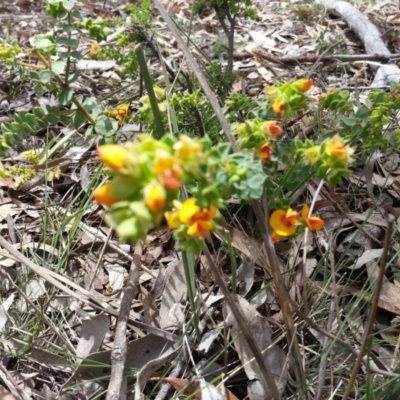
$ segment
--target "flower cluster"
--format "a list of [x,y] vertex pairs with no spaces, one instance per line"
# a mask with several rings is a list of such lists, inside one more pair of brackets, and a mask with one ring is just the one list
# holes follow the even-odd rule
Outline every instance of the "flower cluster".
[[273,231],[272,235],[272,239],[276,241],[284,237],[292,236],[296,231],[298,226],[302,226],[307,228],[311,230],[320,230],[324,226],[324,222],[321,218],[314,216],[309,216],[309,205],[304,205],[300,213],[295,211],[290,208],[286,211],[282,209],[275,210],[270,217],[270,225]]
[[255,149],[260,160],[267,164],[271,162],[271,157],[273,149],[273,138],[282,134],[282,128],[277,123],[277,121],[261,121],[257,120],[249,120],[235,126],[233,131],[238,137],[238,144],[241,149]]
[[128,115],[129,108],[129,104],[127,103],[125,103],[120,106],[119,106],[117,110],[114,110],[109,113],[109,116],[116,119],[117,120],[119,125],[121,125],[125,122],[126,118]]
[[[153,88],[155,96],[158,102],[158,106],[160,111],[162,112],[166,112],[167,108],[167,103],[165,100],[166,96],[165,95],[165,90],[158,86],[154,86]],[[142,103],[142,107],[138,111],[145,112],[151,112],[151,107],[150,100],[148,95],[146,95],[140,98],[140,102]]]
[[307,97],[305,94],[312,86],[312,81],[309,79],[301,79],[296,81],[290,81],[286,83],[278,83],[274,86],[265,88],[265,90],[267,97],[268,106],[272,108],[273,112],[278,115],[282,115],[285,117],[293,116],[296,111],[307,108]]
[[319,145],[315,145],[311,140],[307,140],[304,142],[297,141],[296,145],[298,152],[302,157],[305,164],[308,165],[314,165],[318,177],[327,179],[330,183],[335,184],[340,182],[341,178],[350,174],[348,167],[353,161],[354,149],[347,144],[342,137],[338,135],[334,135],[333,137],[326,139]]
[[111,181],[102,185],[95,190],[93,197],[96,202],[110,208],[106,216],[107,222],[114,228],[120,236],[127,240],[136,240],[143,237],[149,229],[158,225],[165,215],[168,225],[172,228],[177,228],[177,234],[180,238],[187,237],[203,238],[216,226],[213,221],[218,209],[214,206],[199,207],[195,198],[189,199],[182,204],[177,201],[179,190],[183,184],[199,178],[199,171],[207,161],[204,150],[205,141],[195,140],[183,135],[178,139],[174,139],[168,136],[158,140],[144,134],[139,136],[139,141],[133,142],[124,146],[109,144],[98,147],[99,158],[104,163],[112,177]]
[[165,216],[169,227],[176,229],[178,227],[177,236],[203,237],[202,238],[206,237],[211,230],[215,229],[216,225],[213,220],[216,217],[218,210],[213,204],[207,208],[201,208],[197,203],[197,198],[188,198],[183,204],[175,200],[173,210],[165,213]]

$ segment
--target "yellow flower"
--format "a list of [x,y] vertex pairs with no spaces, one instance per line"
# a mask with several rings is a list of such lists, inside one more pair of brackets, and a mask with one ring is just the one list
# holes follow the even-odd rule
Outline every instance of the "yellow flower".
[[145,189],[145,203],[148,209],[152,212],[156,213],[162,210],[166,202],[166,194],[164,189],[157,181],[148,185]]
[[269,142],[265,142],[260,148],[258,151],[258,155],[261,161],[268,164],[269,163],[271,162],[272,144]]
[[97,58],[97,57],[101,50],[99,44],[97,42],[93,42],[91,45],[91,48],[89,54],[90,58],[93,59]]
[[127,164],[128,156],[128,149],[123,146],[111,144],[107,144],[98,147],[97,150],[98,155],[102,162],[108,167],[113,170],[118,170],[126,168]]
[[196,205],[197,199],[195,198],[188,198],[182,205],[179,210],[179,217],[180,221],[184,224],[190,224],[194,221],[194,217],[199,211],[200,213],[200,207]]
[[311,87],[313,83],[311,79],[301,79],[294,82],[294,87],[301,91],[301,92],[305,92],[309,90]]
[[176,158],[171,154],[167,151],[162,149],[157,149],[155,152],[155,157],[153,167],[153,173],[157,174],[158,175],[168,170],[172,170],[177,163],[177,162]]
[[189,198],[181,206],[178,211],[178,216],[181,223],[186,225],[190,225],[186,233],[190,236],[206,237],[209,232],[215,227],[215,225],[212,220],[216,215],[218,211],[216,207],[212,205],[208,208],[201,209],[196,203],[197,199],[193,198]]
[[272,107],[273,111],[277,114],[281,114],[284,109],[285,106],[284,101],[282,98],[277,98]]
[[173,211],[169,211],[164,214],[168,225],[170,228],[174,229],[178,228],[181,224],[181,222],[179,218],[179,212],[175,209],[171,210]]
[[158,86],[154,86],[153,90],[154,90],[155,95],[158,100],[162,100],[160,99],[164,98],[165,94],[165,90]]
[[123,116],[125,116],[127,113],[129,109],[129,103],[125,103],[121,105],[118,109],[118,115]]
[[102,185],[95,190],[93,194],[93,198],[96,202],[105,206],[110,206],[116,203],[122,199],[120,199],[112,195],[112,183],[110,182],[103,185]]
[[276,210],[271,214],[270,219],[270,225],[275,233],[275,234],[283,237],[290,236],[294,234],[296,230],[296,225],[298,224],[299,214],[290,208],[286,211],[280,209]]
[[202,151],[202,147],[201,144],[196,141],[185,135],[181,135],[179,139],[180,140],[176,142],[174,146],[175,154],[178,159],[187,159],[197,155]]
[[354,153],[354,149],[349,146],[345,144],[344,140],[337,134],[327,141],[325,150],[326,154],[330,156],[333,159],[335,159],[347,164],[353,161],[351,157]]
[[324,226],[324,222],[321,218],[313,216],[308,217],[309,213],[309,207],[308,205],[304,205],[302,209],[301,214],[303,222],[307,227],[308,229],[313,230],[320,230]]

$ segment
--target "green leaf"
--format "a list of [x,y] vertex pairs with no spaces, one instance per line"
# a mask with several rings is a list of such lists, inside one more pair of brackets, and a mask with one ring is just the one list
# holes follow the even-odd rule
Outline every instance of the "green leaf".
[[80,72],[76,72],[74,73],[69,75],[68,78],[68,84],[70,84],[76,81],[80,78],[81,74]]
[[55,61],[51,66],[51,71],[56,75],[60,75],[64,73],[66,64],[65,61]]
[[77,39],[73,39],[66,37],[60,37],[56,38],[56,44],[61,45],[69,46],[70,47],[77,48],[79,45],[79,40]]
[[46,91],[41,84],[36,84],[34,87],[34,93],[35,93],[37,97],[42,97],[45,92]]
[[49,83],[51,80],[55,75],[53,71],[49,70],[43,70],[45,71],[40,71],[39,76],[41,81],[45,83]]
[[357,118],[359,118],[363,120],[367,120],[369,118],[370,114],[370,113],[369,109],[365,107],[361,107],[357,112],[355,116]]
[[58,99],[61,105],[67,105],[71,100],[73,96],[73,90],[71,89],[66,89],[61,91],[58,97]]
[[79,21],[83,21],[84,19],[84,18],[81,13],[77,10],[73,10],[71,14],[72,18],[73,18]]
[[92,111],[94,108],[98,106],[99,102],[95,97],[90,97],[86,99],[85,100],[82,105],[84,109],[88,112]]
[[84,114],[83,114],[79,111],[75,111],[71,118],[71,122],[74,128],[75,129],[79,129],[87,120]]
[[96,133],[103,136],[108,136],[112,135],[117,131],[118,127],[118,123],[116,120],[103,116],[99,118],[100,119],[96,122],[95,129]]
[[51,47],[54,47],[54,44],[50,39],[46,38],[38,38],[38,40],[35,40],[35,47],[38,49],[47,49]]
[[56,124],[59,122],[60,116],[60,112],[59,108],[55,106],[51,106],[47,105],[46,108],[48,115],[47,113],[47,118],[50,123],[52,124]]
[[89,141],[93,136],[94,132],[93,133],[94,129],[94,128],[91,124],[87,129],[84,135],[84,139],[85,141]]
[[73,58],[79,60],[84,58],[83,54],[81,52],[77,51],[72,51],[70,54],[71,58]]
[[70,1],[66,0],[65,2],[64,0],[62,4],[63,6],[67,11],[71,11],[75,5],[75,2],[74,1]]

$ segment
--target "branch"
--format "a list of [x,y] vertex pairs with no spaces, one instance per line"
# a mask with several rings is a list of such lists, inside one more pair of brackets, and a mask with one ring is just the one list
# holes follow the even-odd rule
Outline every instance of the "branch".
[[[386,55],[390,58],[391,54],[382,40],[381,35],[379,31],[374,24],[369,21],[367,17],[360,12],[356,7],[344,1],[326,0],[317,0],[317,2],[325,6],[329,12],[342,18],[360,39],[364,45],[367,54],[373,55],[376,54],[381,54]],[[376,74],[371,86],[372,87],[383,86],[389,84],[391,81],[400,82],[400,70],[396,64],[374,65],[372,63],[371,67],[376,70]]]
[[126,392],[123,389],[124,375],[127,351],[126,333],[132,301],[136,293],[139,280],[139,274],[141,261],[142,249],[141,243],[137,243],[136,246],[130,273],[121,303],[115,334],[115,339],[111,355],[111,360],[112,364],[110,381],[107,394],[106,400],[119,400],[121,393]]

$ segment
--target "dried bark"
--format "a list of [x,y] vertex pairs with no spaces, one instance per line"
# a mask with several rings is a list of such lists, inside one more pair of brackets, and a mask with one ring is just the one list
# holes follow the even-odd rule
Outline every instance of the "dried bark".
[[[354,6],[344,1],[326,0],[317,0],[317,2],[325,6],[328,12],[340,17],[341,17],[360,39],[363,43],[366,53],[372,55],[378,54],[392,56],[382,39],[379,31],[374,24],[370,22],[366,16]],[[375,77],[370,86],[373,87],[379,87],[387,85],[394,81],[396,83],[400,81],[400,69],[396,64],[392,63],[385,64],[377,63],[370,63],[371,68],[376,70]]]

